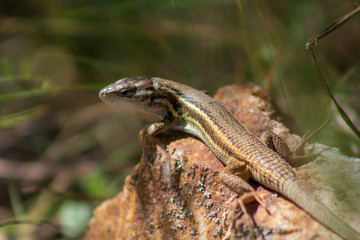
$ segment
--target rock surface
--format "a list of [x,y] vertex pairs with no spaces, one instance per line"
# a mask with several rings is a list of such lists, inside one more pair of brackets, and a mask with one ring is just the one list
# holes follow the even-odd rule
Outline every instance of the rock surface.
[[[194,137],[176,132],[167,132],[154,138],[147,139],[145,144],[142,158],[131,175],[127,177],[124,189],[118,196],[101,204],[94,212],[94,216],[90,222],[85,238],[89,240],[133,239],[250,239],[250,233],[246,220],[240,210],[233,207],[239,197],[221,184],[218,177],[218,171],[223,168],[222,164],[202,142]],[[275,192],[262,187],[254,182],[250,182],[257,190],[258,195],[265,203],[271,214],[255,202],[246,205],[256,224],[254,231],[257,239],[340,239],[291,202]],[[252,84],[244,84],[226,87],[219,90],[214,98],[223,103],[248,129],[258,136],[270,129],[287,140],[290,144],[300,140],[297,136],[289,134],[288,129],[282,124],[278,122],[268,96],[258,87]],[[322,160],[318,165],[316,160],[302,167],[297,171],[301,180],[324,202],[342,218],[345,217],[338,213],[347,208],[333,205],[339,201],[332,186],[328,186],[325,178],[316,179]],[[352,226],[360,226],[360,222],[348,211],[344,221],[353,220]],[[360,161],[354,159],[355,169],[360,167]],[[351,198],[358,199],[360,190],[356,191]],[[326,191],[321,191],[324,184]]]

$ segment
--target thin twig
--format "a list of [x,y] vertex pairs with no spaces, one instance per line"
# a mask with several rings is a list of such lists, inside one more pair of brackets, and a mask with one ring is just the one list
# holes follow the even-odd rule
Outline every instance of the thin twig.
[[319,33],[317,34],[307,41],[306,46],[307,49],[313,47],[313,48],[317,46],[317,42],[322,38],[326,36],[344,24],[357,14],[360,10],[360,6],[359,5],[356,9],[340,18],[337,20],[332,24]]
[[316,71],[318,77],[321,83],[334,103],[339,112],[343,119],[355,134],[360,138],[360,132],[355,126],[350,119],[343,109],[337,101],[331,91],[319,66],[315,49],[319,40],[334,31],[348,21],[353,17],[360,12],[360,5],[356,9],[342,17],[322,31],[314,36],[306,42],[306,48],[310,51],[310,55]]

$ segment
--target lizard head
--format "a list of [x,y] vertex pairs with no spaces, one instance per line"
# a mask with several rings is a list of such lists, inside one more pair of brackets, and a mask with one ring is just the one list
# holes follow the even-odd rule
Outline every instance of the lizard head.
[[156,115],[162,118],[166,115],[167,111],[167,105],[162,99],[161,95],[158,90],[154,89],[152,78],[148,77],[138,77],[134,78],[125,78],[121,79],[110,85],[104,88],[99,92],[99,96],[102,101],[109,104],[118,105],[130,108],[140,112],[144,112]]

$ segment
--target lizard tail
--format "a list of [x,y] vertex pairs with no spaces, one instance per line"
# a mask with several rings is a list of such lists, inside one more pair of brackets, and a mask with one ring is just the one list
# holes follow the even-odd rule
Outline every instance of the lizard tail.
[[289,190],[284,192],[284,195],[293,201],[307,212],[313,217],[329,229],[344,239],[351,240],[360,240],[360,233],[353,228],[342,220],[326,207],[316,199],[314,195],[302,184],[298,182],[294,182],[288,181],[284,189]]

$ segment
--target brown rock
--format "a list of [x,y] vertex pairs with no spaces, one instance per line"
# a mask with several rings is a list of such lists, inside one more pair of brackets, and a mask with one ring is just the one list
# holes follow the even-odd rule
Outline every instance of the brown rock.
[[[250,232],[242,213],[237,208],[234,212],[233,206],[238,196],[228,189],[219,181],[218,172],[224,166],[201,141],[191,136],[175,132],[167,132],[156,137],[146,139],[145,147],[141,161],[135,168],[133,173],[127,177],[124,189],[118,196],[105,202],[94,211],[94,216],[90,222],[85,238],[91,240],[132,239],[249,239]],[[276,193],[268,190],[252,182],[259,196],[265,203],[271,215],[255,202],[247,204],[247,209],[252,216],[256,224],[254,231],[258,239],[336,239],[337,237],[312,218],[305,212],[292,203]],[[265,131],[272,129],[281,136],[291,139],[296,137],[290,135],[286,127],[274,120],[274,110],[270,102],[270,98],[258,87],[252,84],[244,84],[231,86],[220,89],[214,98],[223,103],[247,128],[259,136]]]

